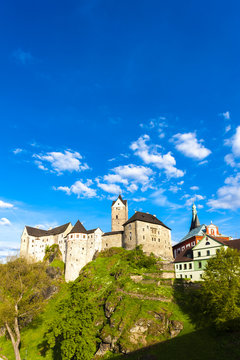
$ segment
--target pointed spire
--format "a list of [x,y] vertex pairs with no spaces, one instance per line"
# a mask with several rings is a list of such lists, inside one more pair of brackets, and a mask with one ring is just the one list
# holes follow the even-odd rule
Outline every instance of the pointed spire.
[[192,211],[192,219],[190,229],[190,231],[200,226],[200,222],[198,217],[196,207],[194,203],[193,202]]

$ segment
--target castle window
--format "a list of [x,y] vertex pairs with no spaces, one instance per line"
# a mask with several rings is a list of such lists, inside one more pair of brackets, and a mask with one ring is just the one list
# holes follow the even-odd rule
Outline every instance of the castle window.
[[108,247],[108,243],[106,243],[106,247]]
[[116,215],[116,219],[118,219],[118,215]]
[[202,268],[202,263],[200,261],[198,264],[199,269],[200,268]]
[[200,274],[200,278],[202,279],[202,274]]
[[176,269],[178,269],[178,265],[176,265]]
[[158,242],[160,242],[160,238],[158,238]]
[[192,275],[190,275],[191,280],[192,279]]
[[189,266],[189,269],[192,269],[192,264],[190,262]]
[[210,256],[210,250],[207,250],[207,256]]
[[84,248],[81,249],[84,250]]
[[84,234],[83,236],[84,240],[86,236]]
[[181,271],[182,269],[182,265],[180,263],[179,268]]
[[184,264],[184,268],[186,271],[187,268],[187,264]]
[[71,235],[71,238],[73,238],[73,235]]
[[201,257],[201,252],[199,250],[198,254],[198,257]]
[[130,223],[129,228],[130,230],[132,227]]
[[143,236],[143,241],[145,238],[145,236]]
[[79,238],[79,234],[78,235],[77,233],[76,238]]
[[147,229],[149,229],[149,226],[147,224]]

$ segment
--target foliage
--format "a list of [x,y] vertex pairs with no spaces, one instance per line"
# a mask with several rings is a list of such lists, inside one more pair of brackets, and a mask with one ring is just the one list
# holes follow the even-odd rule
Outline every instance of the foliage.
[[240,252],[228,248],[227,250],[221,249],[216,255],[208,261],[203,277],[205,281],[203,283],[201,293],[204,314],[214,323],[217,328],[232,328],[239,324],[240,312]]
[[48,261],[50,263],[56,259],[61,259],[62,257],[61,250],[60,252],[59,246],[58,244],[54,244],[50,246],[46,246],[45,251],[44,261]]
[[82,287],[79,283],[74,283],[70,285],[70,297],[66,300],[61,302],[56,309],[58,314],[48,325],[48,329],[45,336],[49,347],[53,349],[54,358],[65,360],[91,360],[96,350],[95,328],[94,323],[96,315],[96,308],[92,302],[88,301],[87,288]]
[[130,264],[133,267],[138,269],[141,268],[149,269],[153,267],[157,262],[157,261],[153,254],[152,254],[149,256],[145,255],[143,251],[141,246],[137,246],[134,250],[131,251],[126,253],[125,258]]
[[19,258],[0,265],[0,327],[3,326],[7,329],[8,335],[10,336],[15,353],[16,359],[20,359],[19,348],[21,340],[20,332],[22,327],[32,320],[41,310],[44,302],[44,297],[48,289],[50,282],[49,278],[46,273],[46,266],[42,263],[28,263],[25,259]]

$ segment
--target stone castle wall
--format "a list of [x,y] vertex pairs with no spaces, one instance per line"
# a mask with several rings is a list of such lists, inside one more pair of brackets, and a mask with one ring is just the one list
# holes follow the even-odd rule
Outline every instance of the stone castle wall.
[[130,250],[135,248],[136,246],[141,245],[144,252],[148,254],[152,253],[157,256],[169,259],[173,259],[172,258],[171,231],[168,229],[160,225],[148,223],[137,220],[132,223],[126,225],[124,233],[123,245],[125,248]]

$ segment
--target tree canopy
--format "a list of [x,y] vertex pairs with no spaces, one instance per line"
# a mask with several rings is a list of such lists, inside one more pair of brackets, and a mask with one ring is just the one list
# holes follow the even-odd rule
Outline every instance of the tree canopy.
[[46,272],[46,267],[44,263],[28,263],[24,258],[18,258],[5,264],[0,264],[0,327],[4,326],[5,327],[10,338],[14,349],[16,359],[20,360],[20,355],[19,350],[21,339],[20,331],[22,327],[41,311],[46,295],[47,290],[50,284],[50,280]]
[[88,289],[76,282],[70,285],[70,295],[68,299],[64,299],[57,307],[57,312],[58,316],[48,324],[48,329],[46,333],[46,339],[49,347],[53,349],[54,357],[55,359],[69,360],[73,359],[78,360],[91,360],[96,350],[96,337],[95,339],[96,332],[94,322],[96,314],[96,306],[88,299],[87,292]]
[[214,323],[217,328],[222,329],[230,329],[240,326],[239,317],[240,319],[240,252],[229,248],[225,250],[222,248],[216,255],[208,261],[203,277],[204,281],[202,285],[201,294],[201,305],[205,315],[209,318],[210,322]]

